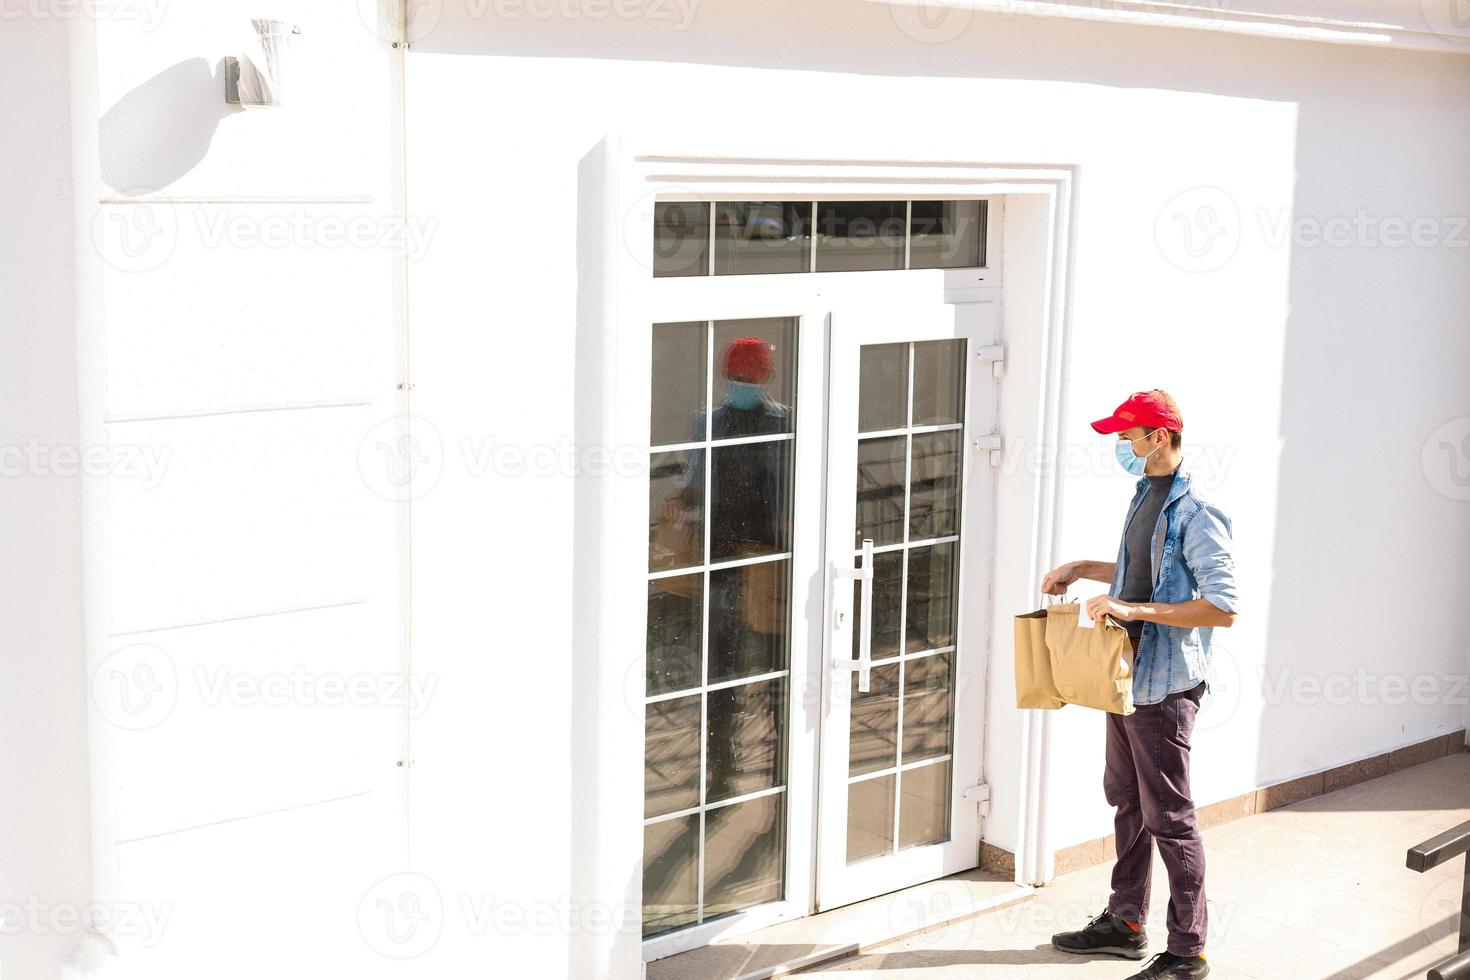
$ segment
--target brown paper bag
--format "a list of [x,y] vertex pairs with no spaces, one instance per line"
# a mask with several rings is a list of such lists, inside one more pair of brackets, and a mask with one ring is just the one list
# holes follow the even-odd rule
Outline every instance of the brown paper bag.
[[1071,601],[1046,608],[1045,640],[1051,656],[1052,676],[1061,697],[1067,702],[1122,715],[1133,714],[1133,654],[1126,630],[1109,616],[1091,628],[1079,628],[1078,623],[1080,604]]
[[1017,708],[1058,709],[1066,703],[1058,692],[1052,676],[1051,656],[1046,643],[1047,610],[1045,608],[1014,617],[1015,651],[1015,675]]

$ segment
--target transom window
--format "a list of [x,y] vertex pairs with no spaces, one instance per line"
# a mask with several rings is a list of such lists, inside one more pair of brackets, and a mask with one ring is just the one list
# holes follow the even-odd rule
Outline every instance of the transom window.
[[663,202],[656,204],[653,243],[655,277],[668,277],[984,267],[988,202],[981,200],[911,200],[903,201],[793,201]]

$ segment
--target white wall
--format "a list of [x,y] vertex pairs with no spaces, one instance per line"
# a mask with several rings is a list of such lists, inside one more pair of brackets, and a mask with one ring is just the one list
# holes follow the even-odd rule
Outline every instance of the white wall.
[[[408,209],[429,236],[409,275],[415,443],[375,427],[401,406],[395,246],[339,248],[289,232],[282,248],[238,236],[395,212],[392,56],[357,12],[293,1],[277,9],[303,26],[289,108],[241,113],[224,108],[218,71],[255,9],[231,3],[170,5],[157,23],[105,21],[98,28],[106,317],[83,331],[83,386],[107,395],[89,426],[168,461],[161,482],[116,477],[87,498],[103,517],[87,542],[88,608],[102,618],[91,666],[161,669],[178,680],[171,710],[141,731],[94,717],[95,879],[104,901],[139,903],[169,918],[159,942],[129,941],[119,962],[154,976],[257,976],[284,956],[358,958],[425,951],[406,968],[448,976],[453,967],[553,977],[608,940],[606,921],[625,892],[583,885],[576,863],[598,800],[571,775],[594,747],[575,698],[573,581],[575,464],[561,460],[593,406],[575,383],[602,349],[578,334],[583,166],[610,130],[746,132],[753,152],[821,135],[835,155],[887,155],[896,141],[966,138],[973,159],[1079,166],[1060,557],[1112,557],[1131,484],[1086,425],[1133,389],[1163,384],[1181,400],[1197,471],[1235,521],[1244,594],[1241,624],[1219,637],[1216,698],[1201,717],[1194,772],[1201,803],[1461,726],[1462,706],[1266,703],[1260,676],[1357,668],[1427,676],[1463,671],[1465,552],[1470,513],[1421,452],[1435,427],[1470,414],[1463,368],[1470,343],[1456,316],[1470,296],[1464,247],[1321,246],[1272,240],[1281,217],[1450,218],[1470,211],[1459,167],[1470,147],[1461,107],[1470,61],[1187,33],[974,15],[952,39],[926,42],[902,31],[882,4],[711,0],[671,20],[513,17],[497,6],[428,7],[407,63]],[[379,467],[384,450],[419,462],[412,532],[414,668],[438,688],[413,730],[412,865],[427,877],[372,883],[399,867],[398,714],[378,703],[340,719],[315,702],[212,704],[200,680],[226,667],[257,681],[303,668],[312,676],[376,676],[400,668],[401,513]],[[1101,718],[1068,709],[1056,718],[1053,846],[1101,836],[1111,828],[1101,792]],[[1015,715],[1000,684],[991,689],[990,767],[998,793],[986,837],[1015,846]],[[1227,235],[1192,256],[1175,220],[1204,221],[1222,214]],[[387,931],[407,897],[430,909],[431,932]],[[43,317],[67,317],[65,290],[27,275]],[[130,253],[113,214],[166,232]],[[52,496],[26,501],[30,531],[67,503]],[[39,400],[46,424],[66,432],[65,401]],[[995,656],[1009,652],[1009,606],[997,609]],[[56,571],[50,600],[64,602],[72,568]],[[72,355],[52,339],[40,347],[51,368]],[[638,854],[606,857],[636,881]],[[613,672],[637,651],[608,651]]]
[[[77,418],[76,330],[78,269],[74,178],[89,167],[76,146],[88,141],[73,129],[72,103],[88,101],[91,52],[74,50],[73,25],[62,18],[7,23],[0,36],[0,131],[9,134],[4,155],[8,187],[0,231],[0,426],[0,544],[8,558],[0,572],[0,746],[0,782],[7,794],[0,816],[0,961],[9,975],[46,980],[59,976],[59,963],[78,938],[71,920],[91,901],[88,854],[89,802],[82,636],[80,485],[74,474],[83,449]],[[14,135],[29,134],[23,147]]]
[[284,107],[244,110],[225,104],[224,60],[247,46],[256,6],[242,3],[114,4],[97,23],[100,157],[97,233],[106,308],[83,332],[84,386],[95,411],[82,420],[117,450],[135,446],[153,465],[109,474],[88,496],[100,515],[88,542],[89,608],[98,624],[89,655],[100,694],[93,720],[95,880],[102,901],[141,910],[152,922],[115,932],[119,955],[108,967],[118,976],[260,977],[289,966],[294,975],[371,974],[400,948],[386,929],[399,911],[396,874],[405,871],[403,693],[394,683],[405,665],[399,506],[386,466],[405,451],[393,422],[401,397],[402,247],[393,236],[401,207],[393,66],[397,55],[352,5],[277,3],[271,12],[298,26]]
[[[828,133],[832,155],[888,154],[895,141],[970,133],[971,159],[1074,163],[1080,166],[1060,558],[1113,556],[1131,484],[1087,425],[1137,387],[1167,386],[1188,416],[1187,444],[1200,482],[1234,518],[1244,594],[1241,624],[1219,637],[1218,694],[1200,720],[1195,789],[1201,803],[1458,727],[1460,707],[1267,704],[1260,683],[1286,665],[1318,676],[1351,664],[1426,675],[1460,669],[1464,612],[1425,584],[1464,581],[1465,507],[1435,491],[1419,457],[1433,427],[1470,410],[1461,367],[1467,341],[1452,315],[1467,299],[1464,248],[1320,247],[1273,238],[1281,217],[1447,218],[1467,212],[1467,191],[1451,171],[1469,139],[1458,102],[1470,61],[1229,37],[977,16],[957,39],[928,45],[901,33],[883,6],[707,2],[683,32],[670,22],[519,17],[446,9],[416,41],[408,72],[412,210],[443,218],[433,249],[413,271],[412,332],[418,406],[450,441],[491,437],[523,449],[575,438],[577,332],[579,165],[608,131],[747,133],[753,155]],[[560,857],[589,814],[566,808],[577,788],[556,776],[558,761],[591,747],[571,741],[576,720],[556,705],[569,680],[568,568],[579,559],[565,514],[573,474],[481,478],[462,467],[418,506],[415,518],[415,656],[446,664],[472,639],[466,689],[490,690],[488,710],[438,712],[418,730],[444,770],[416,785],[432,803],[416,826],[432,839],[442,812],[487,828],[483,839],[437,836],[424,846],[496,872],[498,884],[532,902],[556,901],[576,874]],[[1064,846],[1111,830],[1101,791],[1101,718],[1077,711],[1056,719],[1053,845]],[[1234,256],[1189,255],[1174,217],[1203,222],[1220,206]],[[535,789],[534,800],[507,809],[491,787],[464,782],[490,745],[514,743],[496,762],[502,786]],[[1000,686],[993,689],[992,769],[1002,779],[1015,720]],[[514,965],[547,955],[553,944],[522,932],[486,944]],[[1002,847],[1015,845],[1014,798],[1000,797],[988,833]],[[1390,618],[1415,621],[1424,642],[1390,648]],[[484,639],[485,596],[518,610]],[[997,655],[1008,655],[1009,621],[996,622]],[[1408,318],[1420,343],[1387,325]],[[1378,573],[1413,562],[1413,578]]]

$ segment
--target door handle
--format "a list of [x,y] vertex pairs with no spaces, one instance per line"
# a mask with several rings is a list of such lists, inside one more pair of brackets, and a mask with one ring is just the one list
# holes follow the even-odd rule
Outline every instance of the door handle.
[[[860,567],[854,568],[833,562],[831,568],[834,584],[846,580],[856,580],[860,582],[860,613],[861,631],[859,635],[859,653],[855,660],[846,656],[834,656],[834,667],[858,671],[858,689],[861,694],[870,692],[872,654],[871,649],[874,539],[864,539],[862,546],[862,563]],[[844,616],[840,603],[834,602],[833,631],[840,632],[844,624]]]

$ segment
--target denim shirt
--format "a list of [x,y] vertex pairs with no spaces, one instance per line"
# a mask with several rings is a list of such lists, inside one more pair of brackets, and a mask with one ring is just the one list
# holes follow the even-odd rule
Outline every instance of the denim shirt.
[[[1203,500],[1191,488],[1191,478],[1180,464],[1152,535],[1150,552],[1153,578],[1153,602],[1178,603],[1204,597],[1224,611],[1237,612],[1237,595],[1229,518],[1217,507]],[[1169,694],[1194,688],[1205,676],[1213,627],[1172,627],[1144,621],[1135,660],[1133,690],[1134,705],[1159,703]],[[1127,562],[1126,520],[1109,595],[1120,596]],[[1128,513],[1129,522],[1150,488],[1147,475],[1139,478]]]

